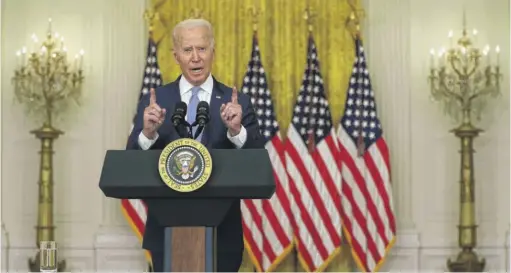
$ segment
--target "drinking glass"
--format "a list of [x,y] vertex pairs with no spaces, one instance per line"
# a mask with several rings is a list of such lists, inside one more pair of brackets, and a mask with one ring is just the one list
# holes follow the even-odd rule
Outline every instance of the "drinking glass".
[[57,272],[57,246],[55,241],[41,241],[40,244],[40,272]]

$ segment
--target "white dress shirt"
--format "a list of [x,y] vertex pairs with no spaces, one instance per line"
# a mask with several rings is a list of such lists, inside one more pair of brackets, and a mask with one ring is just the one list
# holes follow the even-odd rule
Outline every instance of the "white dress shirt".
[[[213,79],[211,73],[204,83],[200,86],[201,90],[199,91],[198,96],[200,101],[206,101],[209,105],[213,89]],[[186,80],[184,76],[181,76],[179,83],[179,88],[182,101],[188,105],[191,98],[193,85]],[[241,129],[239,134],[235,136],[230,135],[229,131],[227,131],[227,137],[237,148],[241,148],[244,144],[246,140],[247,136],[247,132],[242,124]],[[138,142],[139,146],[144,150],[148,149],[155,143],[159,136],[157,132],[156,133],[154,139],[150,139],[141,132],[139,135]]]

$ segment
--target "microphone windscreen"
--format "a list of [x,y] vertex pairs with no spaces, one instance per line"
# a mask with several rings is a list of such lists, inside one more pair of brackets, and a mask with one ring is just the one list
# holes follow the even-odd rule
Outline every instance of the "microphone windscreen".
[[175,108],[175,112],[179,112],[186,113],[187,111],[187,104],[185,102],[181,101],[179,101],[178,103],[177,101]]
[[209,104],[205,101],[200,101],[197,106],[197,112],[203,113],[205,114],[209,114]]

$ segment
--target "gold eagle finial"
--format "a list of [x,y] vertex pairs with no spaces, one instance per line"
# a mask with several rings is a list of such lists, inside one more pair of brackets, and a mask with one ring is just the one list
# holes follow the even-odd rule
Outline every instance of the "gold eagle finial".
[[146,20],[148,24],[148,28],[150,33],[154,30],[154,20],[158,20],[159,18],[159,14],[152,9],[148,9],[144,12],[143,16],[145,20]]

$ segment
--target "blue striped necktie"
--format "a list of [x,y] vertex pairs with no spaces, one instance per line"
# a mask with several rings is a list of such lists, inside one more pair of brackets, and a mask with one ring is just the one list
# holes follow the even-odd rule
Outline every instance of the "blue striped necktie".
[[[199,102],[198,94],[202,87],[198,86],[194,86],[191,91],[192,91],[192,95],[188,104],[187,109],[187,120],[189,124],[195,123],[196,117],[197,106]],[[192,139],[195,134],[197,127],[198,126],[194,126],[192,129]],[[197,141],[200,141],[202,136],[202,131],[201,134],[198,136]]]

